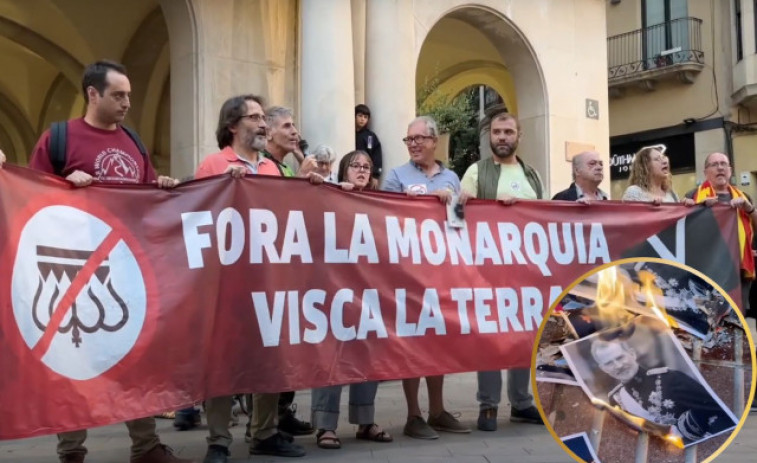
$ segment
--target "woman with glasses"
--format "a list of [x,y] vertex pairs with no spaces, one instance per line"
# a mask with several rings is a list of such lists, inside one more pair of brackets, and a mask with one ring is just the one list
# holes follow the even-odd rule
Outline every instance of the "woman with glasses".
[[[375,409],[374,403],[378,385],[377,380],[349,385],[349,422],[359,426],[355,438],[377,442],[389,442],[393,440],[392,436],[374,422]],[[341,449],[341,442],[336,433],[339,414],[342,385],[336,385],[312,389],[312,425],[317,429],[316,440],[318,446],[325,449]],[[375,189],[371,180],[371,174],[373,166],[370,156],[364,151],[357,150],[351,152],[344,156],[340,162],[338,180],[341,187],[346,190],[364,190]]]
[[622,197],[623,201],[636,201],[651,202],[658,204],[665,202],[679,202],[678,196],[672,189],[672,184],[669,161],[668,157],[664,154],[666,149],[665,145],[654,145],[642,148],[636,153],[632,163],[629,184]]
[[345,155],[340,162],[337,179],[341,187],[346,190],[369,190],[376,189],[376,182],[373,181],[371,174],[373,168],[373,164],[369,155],[365,152],[361,150],[356,150]]

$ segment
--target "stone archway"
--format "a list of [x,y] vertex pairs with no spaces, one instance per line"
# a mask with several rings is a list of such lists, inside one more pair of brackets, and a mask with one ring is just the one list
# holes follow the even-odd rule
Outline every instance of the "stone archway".
[[427,81],[436,80],[439,91],[453,96],[471,85],[484,84],[494,88],[503,98],[510,111],[517,115],[520,120],[523,134],[518,154],[542,173],[545,183],[549,184],[549,140],[548,101],[546,87],[541,66],[531,45],[521,30],[508,18],[496,10],[476,5],[467,5],[455,8],[442,14],[427,33],[419,52],[416,71],[416,88],[420,90]]
[[[99,59],[110,59],[124,62],[129,70],[135,100],[126,122],[146,135],[145,145],[155,155],[155,139],[166,139],[155,135],[156,130],[167,130],[166,113],[159,114],[158,104],[166,101],[161,93],[166,91],[169,71],[168,36],[165,23],[157,0],[131,0],[128,8],[117,8],[117,0],[80,0],[73,2],[40,0],[33,2],[15,2],[12,8],[0,5],[0,82],[0,112],[3,128],[0,138],[0,148],[6,151],[11,162],[25,165],[37,139],[51,122],[80,116],[84,107],[80,86],[82,72],[87,64]],[[166,172],[170,167],[169,163],[160,163]],[[147,128],[141,123],[147,120]]]

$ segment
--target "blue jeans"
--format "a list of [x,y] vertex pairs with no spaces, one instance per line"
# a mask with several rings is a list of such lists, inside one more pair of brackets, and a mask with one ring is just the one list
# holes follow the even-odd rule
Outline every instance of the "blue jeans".
[[[312,422],[315,429],[322,429],[332,431],[336,430],[338,423],[342,385],[337,385],[313,389],[311,399]],[[349,385],[349,423],[363,425],[373,424],[375,411],[374,403],[379,382],[372,381]]]

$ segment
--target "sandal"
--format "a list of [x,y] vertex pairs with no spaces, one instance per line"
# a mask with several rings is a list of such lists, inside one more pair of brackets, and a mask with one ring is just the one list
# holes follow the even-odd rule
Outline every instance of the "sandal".
[[320,429],[316,435],[317,446],[324,449],[341,449],[341,441],[336,435],[334,431]]
[[393,437],[376,424],[372,422],[372,424],[365,426],[362,430],[358,430],[356,434],[356,438],[362,440],[367,440],[377,442],[393,442]]

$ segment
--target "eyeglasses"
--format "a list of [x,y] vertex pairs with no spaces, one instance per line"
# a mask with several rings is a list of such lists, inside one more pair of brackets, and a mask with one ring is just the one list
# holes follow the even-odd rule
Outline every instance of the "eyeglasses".
[[714,162],[708,163],[705,167],[709,168],[710,167],[718,167],[729,168],[731,164],[727,161],[721,161],[719,162]]
[[349,167],[358,171],[359,172],[361,171],[368,172],[372,169],[370,164],[365,164],[351,163],[350,162]]
[[240,116],[240,120],[244,118],[248,119],[254,123],[258,123],[265,118],[265,114],[250,114],[246,115]]
[[423,135],[416,135],[414,136],[409,136],[402,139],[402,140],[406,145],[419,144],[423,143],[425,140],[434,138],[433,136]]

